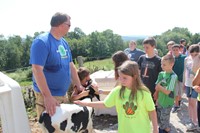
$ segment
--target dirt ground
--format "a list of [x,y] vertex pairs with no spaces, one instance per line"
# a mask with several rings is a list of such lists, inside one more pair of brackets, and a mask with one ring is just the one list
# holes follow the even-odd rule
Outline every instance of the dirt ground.
[[[178,113],[171,113],[170,121],[171,129],[172,129],[170,133],[185,133],[187,132],[186,125],[187,125],[189,121],[188,112],[188,108],[187,110],[188,103],[187,99],[184,94],[182,102],[181,109]],[[117,116],[105,115],[102,115],[98,116],[94,116],[93,120],[93,124],[95,131],[95,133],[117,133],[117,126],[118,128],[117,121]],[[39,128],[35,119],[31,119],[29,120],[30,122],[31,132],[34,133],[41,133],[41,129]],[[0,133],[2,133],[2,130],[0,126]],[[192,132],[197,133],[197,131],[194,131]]]
[[[183,95],[181,107],[181,110],[177,113],[171,113],[170,122],[171,128],[171,132],[169,133],[185,133],[187,132],[186,125],[187,125],[189,121],[188,110],[187,105],[188,107],[188,101],[185,95]],[[93,120],[93,124],[95,131],[95,133],[117,133],[117,126],[118,128],[117,121],[117,116],[105,115],[102,115],[98,116],[94,116]],[[37,125],[37,123],[33,121],[30,120],[31,129],[32,133],[40,133],[41,131]],[[192,131],[195,133],[197,133],[197,131]]]

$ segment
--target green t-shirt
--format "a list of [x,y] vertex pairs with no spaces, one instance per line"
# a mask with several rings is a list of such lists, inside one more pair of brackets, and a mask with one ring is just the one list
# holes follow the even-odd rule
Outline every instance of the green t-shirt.
[[[174,91],[176,84],[178,80],[178,78],[176,74],[174,72],[170,73],[168,73],[163,71],[159,73],[158,78],[156,82],[156,84],[161,83],[159,84],[167,90],[169,90],[173,92],[174,94]],[[165,108],[166,107],[173,106],[174,102],[174,97],[170,97],[170,96],[163,93],[164,92],[159,91],[158,97],[158,101],[159,105],[160,105]]]
[[131,90],[126,88],[125,90],[124,97],[122,100],[119,95],[121,87],[122,86],[117,86],[117,87],[113,89],[109,95],[105,98],[104,103],[106,107],[111,107],[115,106],[117,111],[118,117],[118,132],[121,133],[150,133],[151,131],[150,121],[149,117],[148,112],[151,111],[155,110],[155,106],[151,96],[151,93],[143,90],[141,91],[137,91],[136,97],[137,95],[137,101],[136,98],[132,101],[129,101],[129,97],[131,92]]

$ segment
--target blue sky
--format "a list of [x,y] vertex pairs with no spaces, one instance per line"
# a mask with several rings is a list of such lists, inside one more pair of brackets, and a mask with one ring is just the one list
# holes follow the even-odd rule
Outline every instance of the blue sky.
[[55,0],[57,1],[49,0],[0,0],[0,34],[7,36],[18,35],[23,36],[28,35],[32,36],[36,32],[45,31],[49,31],[50,27],[50,21],[51,17],[54,13],[58,11],[68,13],[71,17],[71,24],[72,22],[71,31],[74,27],[78,27],[82,29],[84,33],[89,34],[94,31],[98,31],[101,32],[107,29],[111,29],[115,33],[121,35],[159,35],[164,32],[175,27],[179,27],[188,28],[190,32],[195,33],[200,33],[200,29],[199,8],[200,0]]

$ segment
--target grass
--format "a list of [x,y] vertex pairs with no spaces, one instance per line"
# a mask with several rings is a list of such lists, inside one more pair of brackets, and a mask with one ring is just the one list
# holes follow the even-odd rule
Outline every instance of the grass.
[[111,58],[107,59],[101,60],[98,60],[86,62],[83,64],[83,66],[89,69],[91,73],[92,73],[99,70],[105,70],[106,71],[114,69],[114,66]]

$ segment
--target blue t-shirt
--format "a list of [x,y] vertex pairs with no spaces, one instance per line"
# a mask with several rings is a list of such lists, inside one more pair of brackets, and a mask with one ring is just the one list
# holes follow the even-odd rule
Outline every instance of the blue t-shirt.
[[[30,64],[34,64],[39,65],[44,67],[43,71],[47,82],[47,84],[53,96],[63,96],[65,95],[68,88],[71,83],[71,77],[70,62],[72,62],[72,57],[70,49],[67,42],[62,38],[59,40],[55,39],[51,34],[52,33],[44,33],[40,35],[33,41],[31,48],[30,55]],[[33,83],[34,89],[36,92],[40,92],[40,91],[36,83],[34,76],[33,77]]]
[[131,61],[136,61],[137,62],[140,56],[145,54],[144,51],[141,50],[136,48],[132,51],[131,52],[130,48],[128,48],[124,50],[124,52],[128,57]]

